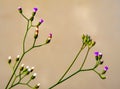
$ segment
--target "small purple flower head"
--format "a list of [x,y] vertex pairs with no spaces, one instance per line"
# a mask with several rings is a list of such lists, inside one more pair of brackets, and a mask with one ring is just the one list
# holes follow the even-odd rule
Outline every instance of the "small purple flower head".
[[102,53],[98,52],[94,52],[96,59],[96,60],[100,60],[102,57]]
[[104,69],[106,72],[108,70],[108,66],[105,66]]
[[104,69],[101,74],[103,75],[104,74],[108,71],[108,66],[105,66]]
[[40,19],[37,25],[38,28],[44,21],[43,19]]
[[50,42],[52,38],[52,33],[49,33],[48,37],[46,41],[46,44],[50,43]]
[[19,12],[22,13],[22,7],[19,6],[18,9]]
[[38,9],[38,8],[34,7],[36,8],[33,8],[33,11],[36,13]]
[[19,5],[18,10],[22,10],[22,6],[21,8]]
[[99,52],[94,52],[95,56],[99,56]]
[[42,19],[41,18],[39,22],[42,23],[45,21]]
[[49,33],[49,38],[52,38],[52,33]]

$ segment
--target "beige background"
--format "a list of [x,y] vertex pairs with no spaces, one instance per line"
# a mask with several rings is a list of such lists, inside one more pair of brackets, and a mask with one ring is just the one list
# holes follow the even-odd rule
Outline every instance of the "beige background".
[[[7,63],[7,58],[10,54],[13,59],[19,54],[23,51],[21,50],[22,46],[21,41],[22,43],[23,35],[25,30],[26,22],[18,12],[16,7],[20,6],[23,7],[24,12],[26,16],[31,16],[32,10],[33,7],[37,7],[40,9],[37,13],[36,19],[35,23],[37,23],[41,17],[46,21],[41,25],[40,30],[39,39],[36,43],[41,43],[45,41],[49,32],[53,32],[53,38],[50,44],[40,48],[34,50],[27,54],[22,62],[26,65],[35,66],[35,72],[37,72],[37,79],[33,83],[41,83],[40,89],[46,89],[50,86],[57,81],[73,59],[78,50],[81,45],[81,34],[86,33],[90,34],[93,39],[97,41],[96,45],[91,51],[86,64],[86,68],[92,66],[95,62],[93,52],[97,50],[103,52],[103,58],[105,62],[98,70],[101,71],[104,65],[109,65],[109,70],[106,75],[108,79],[102,80],[93,72],[86,72],[80,73],[70,79],[62,84],[53,89],[120,89],[120,77],[119,79],[120,72],[119,66],[120,60],[119,58],[120,54],[120,41],[119,37],[120,31],[120,0],[0,0],[0,89],[4,89],[4,87],[10,76],[11,71]],[[34,34],[34,29],[30,31],[27,40],[27,48],[32,43],[33,39],[33,32]],[[71,71],[71,73],[77,69],[82,61],[79,57],[79,59],[74,67]],[[28,89],[30,88],[20,86],[13,89]],[[82,52],[81,59],[84,54]]]

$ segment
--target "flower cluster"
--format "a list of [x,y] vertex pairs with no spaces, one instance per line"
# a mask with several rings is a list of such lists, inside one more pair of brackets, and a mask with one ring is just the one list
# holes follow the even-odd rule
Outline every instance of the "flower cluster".
[[[97,68],[98,66],[103,64],[105,62],[102,60],[102,56],[103,56],[101,52],[94,52],[96,61],[96,64],[94,68]],[[100,73],[99,74],[102,79],[103,79],[107,78],[103,75],[108,71],[108,66],[105,66],[102,72]]]
[[86,34],[83,34],[82,39],[82,41],[84,45],[89,47],[89,48],[93,47],[96,43],[96,42],[92,40],[90,36],[88,34],[84,35]]

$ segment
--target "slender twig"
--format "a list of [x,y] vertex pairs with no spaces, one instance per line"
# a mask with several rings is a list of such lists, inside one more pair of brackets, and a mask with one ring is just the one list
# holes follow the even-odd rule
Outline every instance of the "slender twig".
[[69,76],[60,81],[53,85],[49,88],[47,89],[51,89],[63,82],[67,80],[80,72],[85,71],[90,71],[94,69],[92,68],[88,69],[84,69],[80,70],[80,69]]
[[24,36],[23,43],[23,54],[25,51],[25,42],[27,35],[29,28],[28,30],[29,26],[29,20],[27,24],[27,29]]
[[63,75],[59,80],[58,82],[60,82],[65,76],[71,68],[77,59],[79,55],[83,49],[84,44],[83,44],[76,56],[73,61],[68,68]]
[[88,48],[88,49],[83,62],[80,68],[80,71],[82,69],[86,61],[88,54],[90,50],[90,48]]

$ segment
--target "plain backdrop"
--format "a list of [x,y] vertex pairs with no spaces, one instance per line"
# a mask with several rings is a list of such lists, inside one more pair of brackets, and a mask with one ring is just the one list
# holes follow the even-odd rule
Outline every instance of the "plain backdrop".
[[[11,75],[11,70],[8,64],[7,65],[8,56],[12,56],[13,61],[19,53],[20,56],[22,52],[22,42],[25,30],[26,30],[26,22],[24,18],[19,14],[17,10],[18,6],[21,6],[25,15],[30,17],[34,7],[38,7],[39,9],[36,15],[35,19],[34,24],[38,22],[42,18],[44,19],[44,23],[40,27],[39,37],[37,41],[37,44],[43,43],[47,39],[49,32],[53,33],[53,37],[51,43],[40,48],[35,49],[28,53],[24,58],[22,62],[26,65],[32,66],[30,67],[35,66],[35,72],[37,72],[37,79],[30,83],[33,85],[39,82],[41,83],[40,89],[47,89],[58,80],[65,71],[70,64],[77,53],[82,44],[81,39],[82,34],[88,34],[97,42],[95,47],[90,51],[89,56],[85,65],[86,69],[94,65],[95,61],[94,55],[94,51],[99,51],[103,53],[104,64],[99,67],[97,71],[101,72],[104,66],[107,65],[109,66],[109,70],[106,74],[107,78],[106,80],[101,80],[98,75],[93,72],[86,72],[80,73],[68,80],[53,89],[120,89],[120,77],[119,79],[120,71],[120,58],[119,60],[120,52],[120,9],[119,11],[120,5],[120,0],[0,0],[0,89],[4,89],[7,82]],[[69,73],[70,74],[77,70],[82,62],[86,51],[86,48],[79,57],[77,61],[74,66]],[[27,38],[26,44],[27,48],[31,46],[33,41],[34,29],[35,28],[31,29]],[[30,89],[27,87],[19,86],[13,89]]]

